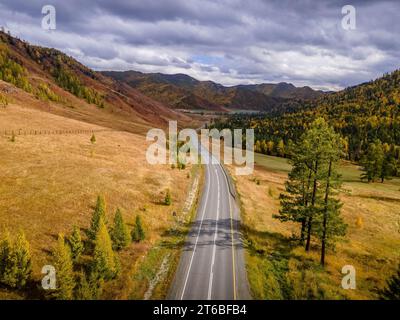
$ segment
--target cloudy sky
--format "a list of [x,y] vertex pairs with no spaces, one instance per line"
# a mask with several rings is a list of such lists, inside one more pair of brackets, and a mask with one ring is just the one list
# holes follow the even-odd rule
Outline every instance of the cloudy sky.
[[[96,70],[137,70],[145,72],[185,73],[202,80],[211,80],[227,85],[287,81],[299,86],[308,85],[314,88],[334,90],[373,79],[385,73],[400,68],[400,1],[340,0],[296,1],[278,0],[86,0],[0,0],[0,24],[13,34],[31,43],[58,48]],[[56,8],[56,31],[42,30],[42,7],[49,4]],[[356,10],[356,30],[345,30],[342,26],[342,7],[350,3]]]

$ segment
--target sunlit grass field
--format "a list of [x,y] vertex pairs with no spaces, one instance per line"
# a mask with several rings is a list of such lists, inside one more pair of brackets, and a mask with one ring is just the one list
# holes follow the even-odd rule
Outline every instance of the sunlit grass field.
[[[83,235],[90,222],[97,196],[102,194],[106,199],[108,220],[111,227],[116,208],[120,208],[130,230],[137,214],[141,214],[147,236],[143,243],[133,243],[119,254],[122,265],[122,274],[118,279],[107,283],[104,292],[104,298],[115,299],[131,298],[134,288],[141,287],[145,292],[149,278],[135,277],[138,259],[142,259],[160,241],[168,238],[167,231],[175,224],[174,210],[179,216],[184,205],[191,180],[191,170],[189,166],[184,170],[173,169],[168,165],[149,165],[145,157],[147,145],[145,136],[112,130],[95,133],[96,143],[91,143],[91,134],[32,135],[22,136],[17,135],[12,143],[10,136],[0,135],[0,234],[6,229],[15,234],[19,229],[24,231],[30,244],[33,262],[33,276],[40,286],[41,269],[44,265],[53,263],[51,252],[56,243],[58,233],[70,234],[74,225],[78,225]],[[86,130],[97,129],[101,127],[35,110],[12,106],[0,111],[0,129],[9,129]],[[0,298],[31,298],[30,293],[11,291],[5,288],[0,288]],[[166,189],[171,190],[172,206],[163,205]],[[142,296],[143,291],[134,293],[136,297]]]

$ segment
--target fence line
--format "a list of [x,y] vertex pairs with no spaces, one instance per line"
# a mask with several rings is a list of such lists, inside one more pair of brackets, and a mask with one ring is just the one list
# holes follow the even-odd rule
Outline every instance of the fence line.
[[35,130],[31,129],[27,130],[20,129],[16,130],[10,130],[4,129],[6,130],[0,130],[0,135],[7,136],[14,136],[12,135],[18,136],[25,135],[23,136],[32,135],[55,135],[76,134],[93,134],[98,132],[115,131],[115,130],[108,129],[88,130]]

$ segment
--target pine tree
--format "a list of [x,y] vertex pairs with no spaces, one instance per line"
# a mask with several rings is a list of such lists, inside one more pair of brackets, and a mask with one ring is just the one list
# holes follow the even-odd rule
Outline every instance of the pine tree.
[[125,247],[129,244],[130,238],[128,229],[123,219],[122,213],[121,212],[119,208],[118,208],[115,214],[114,221],[114,225],[111,233],[111,237],[113,242],[113,247],[115,250],[119,250]]
[[341,202],[336,198],[335,198],[341,185],[340,175],[336,172],[335,163],[339,158],[338,153],[336,159],[334,154],[329,161],[328,168],[324,181],[325,191],[323,207],[322,212],[322,216],[316,218],[319,220],[316,227],[316,234],[321,240],[321,255],[320,262],[323,267],[325,264],[326,248],[334,243],[337,238],[345,235],[347,227],[340,215],[340,210],[342,206]]
[[104,197],[100,196],[98,196],[96,206],[92,217],[90,229],[89,228],[88,234],[89,238],[94,241],[96,237],[97,232],[99,228],[99,223],[100,219],[104,219],[102,221],[106,223],[106,206],[105,202]]
[[339,135],[334,132],[323,119],[319,118],[313,122],[309,130],[304,133],[298,143],[293,146],[289,144],[288,150],[291,158],[292,168],[285,186],[285,193],[280,195],[281,209],[279,215],[273,216],[284,222],[289,221],[300,223],[301,227],[300,234],[300,239],[302,243],[306,240],[305,250],[310,250],[311,236],[316,235],[321,241],[321,264],[325,264],[325,254],[327,246],[333,244],[337,237],[344,235],[346,227],[340,215],[341,202],[335,197],[339,191],[340,185],[340,178],[336,170],[336,164],[339,160],[342,152]]
[[99,221],[99,227],[95,238],[95,242],[94,255],[92,267],[92,272],[98,274],[102,278],[107,279],[111,279],[115,277],[118,273],[119,269],[119,264],[117,258],[114,253],[112,247],[112,242],[105,224],[102,217],[101,217]]
[[68,241],[71,251],[72,257],[75,262],[78,261],[80,257],[84,250],[84,245],[82,241],[81,235],[78,227],[74,226],[72,235],[69,237]]
[[395,157],[393,150],[388,150],[385,154],[383,159],[381,172],[380,177],[382,183],[386,180],[390,179],[390,177],[394,176],[396,173],[397,165]]
[[[3,243],[2,248],[3,253],[4,251],[4,257],[1,258],[5,260],[5,265],[1,268],[3,269],[2,282],[7,285],[13,288],[17,288],[21,289],[26,285],[31,276],[32,270],[31,258],[30,253],[30,247],[28,242],[25,237],[24,233],[21,230],[14,241],[10,241],[6,238]],[[5,252],[9,251],[8,252],[8,258],[5,257]]]
[[361,162],[362,170],[365,172],[361,175],[361,179],[365,179],[369,182],[375,182],[375,180],[382,177],[382,168],[385,156],[382,145],[380,140],[375,140],[374,142],[369,144],[365,155],[362,157]]
[[138,214],[136,217],[136,218],[134,227],[131,233],[132,239],[133,241],[138,242],[143,241],[145,238],[145,232],[142,225],[141,218]]
[[56,284],[57,288],[53,294],[53,297],[59,300],[69,300],[73,299],[73,294],[75,286],[75,282],[73,268],[73,262],[70,248],[65,242],[63,234],[59,234],[58,239],[57,246],[54,251],[53,254],[55,260],[54,265],[56,272]]
[[390,278],[387,283],[387,287],[381,292],[381,298],[385,300],[400,300],[400,264],[397,271],[397,273]]
[[170,191],[171,190],[167,189],[164,201],[165,205],[169,206],[172,203]]
[[92,144],[96,143],[96,138],[94,134],[92,134],[92,136],[90,140]]
[[273,216],[283,222],[290,221],[296,222],[301,224],[300,237],[300,243],[304,243],[305,237],[306,222],[307,216],[306,217],[308,203],[310,194],[310,186],[309,171],[305,166],[294,162],[292,171],[289,174],[289,178],[285,185],[285,193],[280,194],[280,200],[281,208],[279,214]]

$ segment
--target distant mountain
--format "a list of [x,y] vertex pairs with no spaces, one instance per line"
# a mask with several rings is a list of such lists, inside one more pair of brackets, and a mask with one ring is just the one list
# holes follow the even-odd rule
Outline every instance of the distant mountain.
[[117,71],[104,71],[103,74],[117,80],[128,84],[144,94],[169,106],[174,109],[200,109],[218,111],[225,111],[229,109],[256,110],[270,112],[280,110],[285,111],[289,105],[292,109],[299,105],[300,100],[311,100],[316,99],[323,95],[323,92],[314,90],[309,87],[304,87],[298,88],[291,84],[287,83],[270,84],[242,85],[227,87],[211,81],[201,81],[184,74],[179,74],[143,73],[135,71],[115,72]]
[[[150,127],[156,124],[167,124],[168,119],[178,119],[182,121],[191,121],[188,117],[143,94],[125,83],[116,81],[90,69],[67,55],[55,49],[34,46],[4,32],[0,32],[0,81],[0,94],[21,105],[37,105],[53,112],[67,114],[72,117],[103,125],[107,123],[133,130],[146,126]],[[111,117],[114,121],[108,121]],[[15,90],[10,88],[14,86]]]

